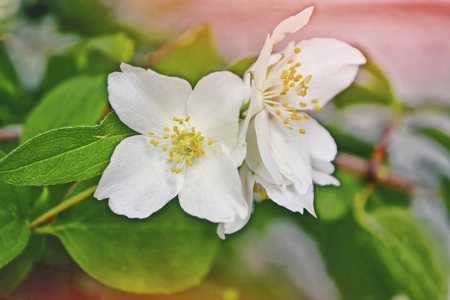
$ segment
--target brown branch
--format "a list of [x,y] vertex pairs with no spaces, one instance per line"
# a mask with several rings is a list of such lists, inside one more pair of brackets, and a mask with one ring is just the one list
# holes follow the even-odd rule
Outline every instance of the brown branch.
[[338,167],[345,170],[371,180],[378,184],[388,187],[392,189],[406,193],[412,193],[418,185],[416,181],[413,178],[401,173],[390,171],[386,165],[380,164],[374,174],[373,171],[373,164],[369,161],[356,156],[344,153],[339,153],[335,161]]

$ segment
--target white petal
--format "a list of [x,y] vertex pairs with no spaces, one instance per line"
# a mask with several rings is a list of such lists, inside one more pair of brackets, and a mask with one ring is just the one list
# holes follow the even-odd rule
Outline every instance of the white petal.
[[310,155],[321,160],[326,161],[330,161],[334,160],[337,153],[337,147],[335,142],[333,138],[327,130],[323,127],[314,119],[310,118],[309,120],[304,119],[299,122],[299,126],[307,131],[303,136],[309,150]]
[[326,173],[321,172],[319,171],[313,170],[312,174],[314,183],[318,184],[322,186],[327,185],[331,185],[340,186],[340,182],[334,177]]
[[272,176],[264,164],[261,157],[259,148],[258,146],[256,133],[255,128],[255,122],[256,121],[252,120],[249,126],[246,139],[247,143],[247,154],[245,159],[246,163],[251,170],[255,173],[262,177],[267,181],[276,184]]
[[[355,78],[359,65],[364,64],[366,60],[360,51],[343,42],[334,39],[316,38],[314,39],[301,41],[297,46],[301,49],[300,53],[296,55],[296,61],[302,64],[297,70],[305,79],[309,75],[313,76],[307,85],[309,88],[305,97],[298,97],[295,93],[286,95],[286,101],[296,105],[301,101],[308,105],[305,109],[313,109],[317,105],[322,107],[332,98],[351,84]],[[312,99],[318,99],[318,103],[311,103]]]
[[290,210],[294,212],[298,212],[303,213],[304,208],[308,210],[313,216],[316,216],[313,205],[314,195],[313,185],[309,185],[308,192],[303,196],[296,187],[295,184],[289,185],[282,187],[269,183],[260,177],[258,175],[256,178],[256,182],[260,183],[263,186],[271,200],[275,202],[279,205],[285,207]]
[[272,51],[274,45],[276,44],[284,38],[286,33],[294,33],[308,23],[308,22],[313,10],[313,7],[309,7],[298,14],[287,19],[281,22],[275,29],[272,36],[268,36],[257,60],[255,64],[255,69],[254,73],[255,83],[257,88],[261,90],[263,83],[266,78],[267,74],[267,69]]
[[225,239],[225,234],[230,234],[236,232],[242,228],[246,225],[249,219],[252,212],[253,204],[253,188],[255,181],[256,175],[250,170],[246,164],[245,164],[240,168],[239,173],[242,183],[242,192],[245,199],[249,208],[247,216],[243,219],[237,218],[234,222],[226,223],[221,223],[218,225],[217,232],[219,236],[223,239]]
[[[264,110],[255,117],[254,123],[259,151],[262,161],[276,184],[280,185],[284,185],[283,179],[279,171],[279,168],[271,148],[272,147],[271,143],[272,143],[269,130],[269,121],[268,114],[267,110]],[[249,167],[256,173],[252,167],[249,163]]]
[[303,135],[300,135],[298,131],[289,129],[282,121],[280,118],[270,115],[268,119],[269,124],[270,144],[271,149],[277,159],[278,168],[281,173],[295,183],[302,194],[306,194],[310,185],[312,185],[312,173],[311,162],[307,145],[303,142]]
[[226,147],[219,144],[204,147],[205,154],[193,162],[193,166],[186,166],[186,176],[184,185],[179,194],[179,199],[181,207],[188,213],[195,216],[206,219],[212,222],[233,222],[236,216],[243,219],[247,216],[248,210],[248,206],[242,194],[241,183],[237,169],[234,164],[233,160]]
[[192,91],[190,84],[186,81],[180,78],[164,76],[153,71],[135,67],[122,63],[121,65],[122,73],[118,72],[111,73],[108,77],[108,84],[109,100],[113,108],[123,123],[124,123],[132,129],[144,135],[151,131],[162,133],[164,127],[172,125],[174,116],[181,118],[185,117],[187,112],[186,109],[187,101]]
[[94,195],[99,200],[109,198],[109,203],[111,210],[120,215],[124,215],[130,218],[146,218],[163,207],[166,203],[177,195],[183,184],[183,175],[171,172],[166,153],[160,149],[150,145],[150,139],[145,136],[139,135],[124,139],[115,149],[110,162],[103,174]]
[[275,29],[271,37],[272,38],[274,45],[284,39],[286,33],[293,33],[297,31],[307,24],[312,13],[314,9],[312,6],[305,9],[301,12],[294,16],[289,17],[280,23]]
[[214,141],[216,143],[222,143],[232,151],[237,145],[238,133],[238,125],[240,109],[245,98],[249,93],[248,91],[249,87],[236,75],[227,71],[211,73],[204,77],[198,82],[191,95],[188,101],[188,113],[191,118],[190,124],[196,127],[196,129],[201,131],[203,136]]

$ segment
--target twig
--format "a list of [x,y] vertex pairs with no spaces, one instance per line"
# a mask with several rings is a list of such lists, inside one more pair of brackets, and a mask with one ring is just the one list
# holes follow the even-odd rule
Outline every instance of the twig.
[[30,230],[34,229],[39,225],[53,218],[57,215],[64,210],[77,203],[85,199],[91,195],[95,190],[98,187],[96,186],[93,187],[88,189],[79,194],[78,194],[73,197],[68,199],[52,209],[48,211],[30,223],[29,226]]

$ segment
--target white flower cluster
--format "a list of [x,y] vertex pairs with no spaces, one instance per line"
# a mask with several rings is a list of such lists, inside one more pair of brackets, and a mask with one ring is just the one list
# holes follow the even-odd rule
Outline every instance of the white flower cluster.
[[193,90],[188,82],[180,78],[164,76],[152,71],[121,64],[121,71],[110,74],[108,78],[109,101],[123,123],[140,134],[124,139],[117,147],[94,195],[98,200],[108,198],[111,211],[132,218],[145,218],[157,211],[177,195],[181,206],[187,213],[219,224],[218,233],[221,238],[238,230],[246,224],[252,211],[253,198],[268,198],[293,211],[303,213],[304,208],[314,215],[313,196],[313,182],[320,185],[340,184],[332,175],[334,167],[331,163],[337,151],[335,142],[328,132],[307,114],[307,110],[318,110],[353,81],[359,66],[367,61],[358,50],[338,40],[319,38],[290,44],[280,53],[272,54],[272,48],[284,38],[285,34],[297,31],[307,23],[313,11],[311,7],[281,22],[268,37],[256,63],[246,73],[244,80],[227,71],[216,72],[202,78]]

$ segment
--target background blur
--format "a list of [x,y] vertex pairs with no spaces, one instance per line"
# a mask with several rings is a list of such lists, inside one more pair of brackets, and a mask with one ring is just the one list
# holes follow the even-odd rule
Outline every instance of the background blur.
[[[216,258],[200,285],[171,295],[137,295],[116,290],[92,278],[71,257],[56,237],[48,236],[41,254],[26,279],[15,282],[10,289],[3,289],[5,299],[258,299],[449,299],[450,223],[450,1],[362,0],[297,1],[293,0],[227,0],[0,0],[0,149],[7,154],[24,141],[42,132],[58,127],[97,124],[107,111],[106,76],[124,62],[185,78],[192,84],[211,71],[228,69],[240,75],[253,60],[241,60],[258,55],[266,37],[279,22],[311,5],[316,6],[310,22],[296,34],[289,35],[275,50],[281,50],[287,42],[317,37],[336,38],[360,49],[370,61],[362,68],[355,83],[314,116],[331,132],[339,147],[336,176],[341,181],[342,187],[315,187],[315,205],[318,218],[293,213],[267,200],[257,203],[251,220],[245,228],[219,242]],[[65,101],[77,93],[76,85],[66,92],[64,84],[80,76],[94,76],[98,83],[94,88],[102,102],[94,123],[41,125],[33,119],[37,110],[49,112],[63,110],[69,105]],[[48,188],[56,204],[67,192],[69,185]],[[61,99],[49,105],[47,100],[57,88]],[[43,188],[36,188],[34,194],[39,195]],[[212,234],[208,239],[219,239]]]

